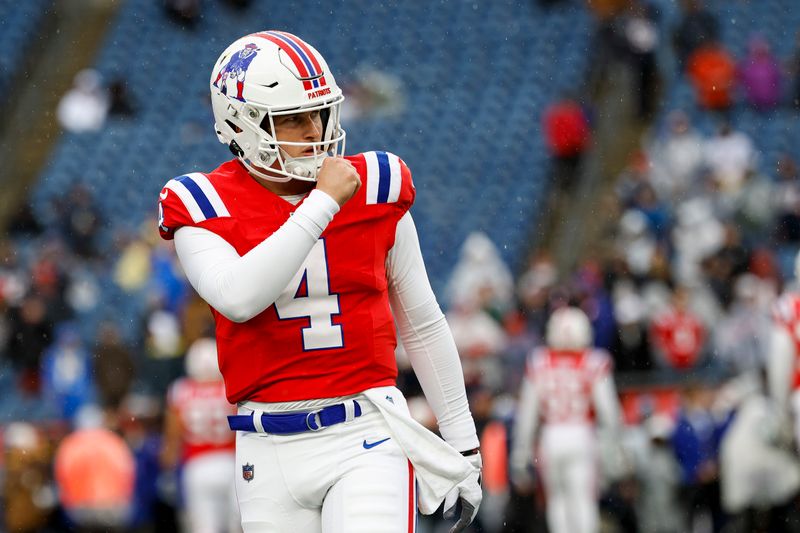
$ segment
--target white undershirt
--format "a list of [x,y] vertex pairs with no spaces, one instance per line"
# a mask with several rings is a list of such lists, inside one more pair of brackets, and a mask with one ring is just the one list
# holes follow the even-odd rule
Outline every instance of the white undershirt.
[[[274,303],[299,269],[308,254],[339,208],[335,201],[325,193],[315,189],[279,229],[243,256],[239,256],[234,247],[215,233],[201,228],[185,226],[175,232],[176,252],[189,281],[201,297],[225,317],[235,322],[244,322],[259,314]],[[452,335],[430,285],[425,268],[414,223],[409,212],[397,224],[395,243],[387,258],[387,273],[390,301],[400,338],[427,399],[437,418],[442,437],[456,449],[462,451],[478,447],[478,439],[467,401],[461,364]],[[303,196],[284,197],[295,205]]]

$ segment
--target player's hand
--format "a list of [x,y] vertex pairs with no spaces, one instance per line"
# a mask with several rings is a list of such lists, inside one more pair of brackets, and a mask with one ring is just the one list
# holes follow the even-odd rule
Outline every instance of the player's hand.
[[451,519],[455,514],[456,504],[457,500],[461,502],[461,514],[457,522],[449,531],[449,533],[457,533],[462,531],[472,522],[476,515],[482,499],[481,477],[482,461],[480,453],[465,457],[472,465],[474,470],[469,476],[450,491],[446,496],[444,502],[444,519]]
[[341,157],[327,157],[323,161],[321,166],[317,174],[317,188],[330,196],[342,207],[358,190],[361,186],[361,180],[354,166],[347,160]]

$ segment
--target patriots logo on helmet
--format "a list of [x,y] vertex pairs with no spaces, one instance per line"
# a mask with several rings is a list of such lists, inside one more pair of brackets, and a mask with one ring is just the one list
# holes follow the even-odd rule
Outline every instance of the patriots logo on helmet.
[[[243,49],[237,51],[232,55],[227,63],[222,67],[213,83],[214,86],[220,89],[223,94],[228,94],[228,79],[236,79],[236,99],[244,102],[243,94],[244,82],[248,68],[260,50],[255,43],[247,43]],[[220,81],[223,86],[220,87]]]
[[242,466],[242,476],[244,480],[248,482],[248,483],[254,479],[254,465],[247,463]]

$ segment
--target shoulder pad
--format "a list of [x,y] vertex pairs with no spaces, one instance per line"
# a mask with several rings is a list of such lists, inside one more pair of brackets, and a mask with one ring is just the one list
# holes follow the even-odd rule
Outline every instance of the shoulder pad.
[[170,239],[174,237],[174,232],[181,227],[195,225],[207,220],[219,217],[229,217],[230,213],[219,194],[212,183],[206,175],[199,173],[191,173],[170,180],[161,191],[159,201],[159,230],[163,238]]
[[405,163],[394,153],[380,151],[373,151],[363,153],[366,170],[363,178],[366,191],[366,204],[407,203],[412,204],[415,193],[411,173]]

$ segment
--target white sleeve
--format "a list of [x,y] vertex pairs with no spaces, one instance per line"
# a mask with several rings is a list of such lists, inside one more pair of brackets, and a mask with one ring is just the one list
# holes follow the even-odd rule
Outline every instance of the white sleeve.
[[227,318],[235,322],[244,322],[256,316],[272,304],[297,272],[321,234],[338,210],[338,204],[324,192],[315,189],[279,229],[244,255],[240,256],[232,245],[211,231],[195,227],[182,227],[176,231],[174,240],[177,255],[190,283],[205,301]]
[[618,434],[622,427],[622,417],[620,404],[612,374],[608,373],[597,380],[594,384],[592,390],[592,396],[599,424],[604,428],[612,432],[612,434]]
[[459,452],[477,448],[479,443],[474,422],[468,405],[461,363],[452,334],[432,290],[427,276],[415,226],[410,214],[406,213],[397,224],[395,243],[387,258],[387,273],[391,306],[403,345],[428,402],[436,417],[442,437]]
[[768,392],[780,409],[785,410],[789,408],[789,397],[795,352],[794,342],[786,329],[774,324],[771,329],[769,337],[769,347],[766,361]]
[[533,441],[539,421],[538,397],[533,381],[526,376],[522,380],[521,389],[516,411],[510,459],[511,467],[518,471],[525,470],[532,457]]

